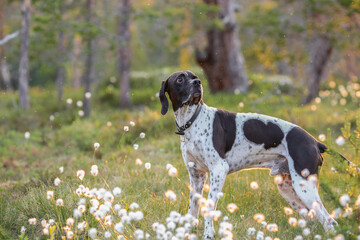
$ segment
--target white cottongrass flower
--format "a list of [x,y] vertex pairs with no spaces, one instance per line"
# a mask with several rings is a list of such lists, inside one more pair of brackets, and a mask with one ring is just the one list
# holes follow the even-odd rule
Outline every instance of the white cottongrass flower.
[[167,165],[166,163],[166,168],[167,172],[171,167],[172,169],[173,165],[169,163]]
[[125,132],[128,132],[129,130],[129,126],[124,126],[124,128],[123,128]]
[[303,235],[305,236],[309,236],[311,232],[309,228],[304,228],[303,231]]
[[145,167],[148,171],[151,167],[151,163],[147,162],[146,164],[145,162]]
[[278,176],[275,176],[274,180],[275,184],[279,185],[280,184],[283,182],[283,177],[280,175],[276,175]]
[[58,177],[54,179],[54,185],[57,186],[61,183],[61,181]]
[[305,208],[301,208],[299,211],[299,215],[303,217],[306,217],[308,213],[308,210]]
[[301,175],[305,178],[306,178],[310,175],[310,171],[306,168],[301,171]]
[[62,199],[57,199],[56,201],[56,205],[59,206],[64,206],[64,203]]
[[110,232],[108,231],[107,230],[104,234],[104,237],[107,239],[111,237],[112,236]]
[[138,229],[134,231],[134,236],[136,240],[144,239],[144,232],[140,229]]
[[256,222],[260,223],[265,220],[265,216],[261,213],[258,213],[254,215],[253,218]]
[[55,120],[55,116],[54,115],[50,115],[49,118],[50,121],[54,121]]
[[318,234],[314,236],[314,239],[318,240],[322,239],[322,236]]
[[136,158],[135,164],[139,166],[141,166],[143,163],[141,159],[140,158]]
[[340,136],[335,140],[335,143],[340,146],[344,145],[345,144],[345,140],[344,137]]
[[97,142],[95,142],[94,145],[94,149],[97,150],[100,146],[101,145]]
[[219,192],[218,194],[217,192],[217,199],[219,199],[223,197],[224,196],[223,192]]
[[74,219],[72,218],[68,218],[66,221],[66,225],[69,226],[73,226],[74,222]]
[[304,228],[305,227],[307,223],[306,220],[303,219],[299,219],[298,222],[298,226],[302,228]]
[[176,199],[176,194],[171,190],[169,190],[165,192],[165,194],[166,198],[170,200],[171,201],[175,201]]
[[61,173],[65,172],[64,171],[64,167],[63,166],[59,167],[60,174]]
[[20,230],[21,233],[25,233],[26,231],[26,229],[23,225]]
[[255,181],[254,181],[250,183],[250,187],[255,190],[259,188],[259,186],[257,182]]
[[29,224],[32,225],[36,225],[37,221],[37,219],[35,218],[32,218],[28,219]]
[[113,195],[110,191],[106,191],[103,198],[105,200],[103,201],[112,202],[114,200],[114,196]]
[[78,100],[76,104],[78,108],[79,107],[82,107],[83,106],[83,102],[80,100]]
[[29,139],[30,137],[30,131],[29,133],[28,131],[24,133],[24,135],[25,139]]
[[194,162],[188,162],[187,166],[188,164],[188,167],[192,168],[196,165],[195,164]]
[[91,97],[91,93],[90,92],[86,92],[85,94],[85,98],[90,99]]
[[168,169],[168,175],[172,177],[176,177],[178,174],[178,170],[174,167],[172,165],[172,167]]
[[42,219],[41,222],[42,227],[46,227],[47,223],[46,219]]
[[347,194],[345,194],[341,196],[339,200],[341,205],[345,207],[346,205],[347,207],[347,203],[348,204],[350,200],[350,196]]
[[138,150],[139,146],[138,144],[134,144],[133,147],[134,150]]
[[116,196],[120,195],[122,191],[121,188],[117,187],[116,186],[113,190],[113,195]]
[[266,228],[267,228],[268,231],[273,232],[277,232],[278,230],[278,225],[275,223],[272,223],[268,224]]
[[286,215],[292,215],[293,213],[293,209],[292,209],[288,207],[284,207],[284,211]]
[[78,228],[81,232],[82,231],[86,228],[87,224],[84,220],[83,222],[79,222],[77,226],[77,230]]
[[75,234],[71,231],[67,231],[66,234],[67,239],[72,239],[74,235]]
[[66,103],[70,105],[71,103],[72,105],[73,100],[70,98],[69,97],[66,101]]
[[90,238],[95,239],[97,235],[97,229],[95,228],[91,228],[90,230],[89,228],[88,234]]
[[49,231],[48,228],[43,228],[43,230],[42,231],[44,235],[49,235]]
[[266,228],[267,224],[267,222],[265,221],[263,221],[260,223],[263,228]]
[[55,220],[53,219],[49,219],[48,222],[52,227],[55,223]]
[[288,219],[288,223],[292,226],[295,227],[297,224],[297,219],[293,217],[291,217]]
[[54,191],[48,190],[46,195],[48,200],[52,200],[54,197]]
[[[82,216],[82,211],[80,209],[76,208],[73,210],[73,216],[74,218],[78,218]],[[84,209],[85,212],[85,207],[81,208]],[[81,205],[78,207],[83,206],[85,205]]]
[[129,213],[129,217],[132,219],[130,220],[139,221],[143,219],[143,215],[144,216],[142,211],[138,211],[134,212],[130,211]]
[[131,121],[129,123],[131,127],[134,127],[135,126],[135,122]]
[[130,209],[133,210],[134,210],[139,208],[139,206],[136,202],[132,202],[134,203],[130,204]]
[[78,170],[76,174],[79,179],[82,180],[84,179],[85,175],[85,171],[83,170]]
[[120,209],[118,212],[118,216],[125,217],[123,216],[127,216],[127,210],[125,209]]
[[143,132],[141,132],[139,136],[142,140],[143,139],[145,138],[145,133]]
[[120,222],[116,224],[115,223],[114,230],[120,234],[123,232],[124,228],[124,227],[123,223]]
[[248,227],[247,234],[249,236],[254,236],[256,232],[256,229],[253,227],[249,228]]
[[79,110],[78,113],[79,116],[82,117],[83,117],[85,113],[84,112],[83,110]]
[[325,142],[326,138],[325,134],[320,134],[318,137],[319,140],[323,142],[324,140]]
[[92,176],[97,176],[99,173],[98,166],[96,165],[92,165],[91,168],[90,172]]
[[297,235],[294,239],[295,240],[303,240],[303,237],[301,235]]

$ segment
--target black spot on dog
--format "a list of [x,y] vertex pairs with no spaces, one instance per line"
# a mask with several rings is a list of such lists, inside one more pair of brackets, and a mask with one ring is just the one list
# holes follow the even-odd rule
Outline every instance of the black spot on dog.
[[245,122],[243,126],[244,135],[248,140],[257,144],[264,144],[264,148],[266,149],[273,148],[277,147],[281,142],[284,137],[284,133],[282,131],[279,126],[269,121],[267,125],[262,121],[255,119],[250,119]]
[[221,110],[217,110],[213,123],[213,135],[212,137],[213,145],[215,149],[222,158],[225,158],[225,154],[231,149],[234,143],[236,134],[236,121],[235,123],[236,114]]
[[302,170],[306,168],[309,170],[310,174],[318,174],[318,166],[322,166],[323,159],[321,155],[326,149],[326,146],[318,142],[308,133],[304,130],[298,127],[293,127],[287,135],[286,139],[289,153],[291,157],[294,161],[294,166],[296,171],[300,176]]

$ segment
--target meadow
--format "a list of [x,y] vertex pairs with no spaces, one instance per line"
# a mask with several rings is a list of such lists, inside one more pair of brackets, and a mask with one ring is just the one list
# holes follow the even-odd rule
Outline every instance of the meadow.
[[[92,116],[84,119],[82,109],[82,89],[64,88],[64,101],[57,102],[54,87],[30,89],[31,110],[20,110],[17,106],[17,95],[13,92],[0,92],[0,239],[200,239],[203,231],[203,216],[197,220],[186,216],[189,192],[189,178],[181,156],[179,138],[175,133],[176,129],[172,111],[163,117],[160,112],[160,105],[157,95],[161,82],[172,70],[165,69],[157,71],[132,74],[132,99],[135,107],[128,109],[116,108],[118,98],[117,81],[110,77],[101,82],[92,95]],[[336,217],[339,224],[335,233],[326,234],[319,223],[290,210],[288,203],[279,195],[274,179],[267,170],[243,171],[229,175],[223,189],[223,195],[218,204],[219,212],[213,213],[217,233],[216,239],[344,239],[360,239],[360,175],[332,154],[325,154],[319,177],[319,192],[325,207]],[[360,85],[355,82],[344,83],[333,80],[324,83],[319,95],[312,104],[304,106],[298,105],[305,89],[283,77],[253,74],[251,78],[251,89],[247,94],[225,93],[210,95],[205,82],[204,101],[208,105],[236,112],[256,112],[281,118],[298,124],[332,149],[339,152],[356,164],[360,165],[359,155],[360,139]]]

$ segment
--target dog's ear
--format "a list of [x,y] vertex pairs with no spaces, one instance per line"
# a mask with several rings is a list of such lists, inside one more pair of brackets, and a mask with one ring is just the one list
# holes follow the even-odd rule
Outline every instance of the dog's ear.
[[159,94],[160,101],[162,105],[161,112],[162,115],[165,115],[167,113],[169,104],[168,101],[167,97],[166,97],[165,93],[167,90],[167,79],[166,81],[162,81],[162,84]]

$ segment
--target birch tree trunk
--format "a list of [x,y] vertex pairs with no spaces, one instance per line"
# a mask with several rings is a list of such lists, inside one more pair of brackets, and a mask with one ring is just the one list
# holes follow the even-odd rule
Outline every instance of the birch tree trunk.
[[119,15],[118,13],[117,32],[117,53],[118,51],[117,61],[118,75],[119,79],[120,95],[119,103],[121,107],[131,107],[130,90],[130,62],[131,58],[130,41],[130,22],[131,4],[130,0],[122,0],[118,2]]
[[333,48],[331,42],[325,34],[319,34],[311,39],[309,50],[309,62],[307,68],[307,79],[306,79],[308,91],[308,95],[302,100],[302,104],[307,104],[311,102],[318,94],[321,80],[326,68],[326,65],[330,59]]
[[28,54],[29,46],[29,38],[30,20],[30,16],[31,0],[22,0],[21,13],[22,18],[21,18],[20,47],[20,52],[19,75],[19,104],[21,108],[26,109],[30,108],[30,103],[28,90],[29,80],[29,58]]
[[[64,57],[65,51],[65,43],[64,32],[61,28],[58,34],[58,57],[57,76],[56,80],[58,96],[58,100],[61,101],[63,96],[63,88],[65,76],[64,59],[66,58]],[[60,19],[61,17],[60,24],[62,28],[63,22],[62,18],[63,12],[63,5],[61,2],[60,11]]]
[[[91,108],[91,87],[92,79],[93,57],[93,51],[94,47],[93,40],[91,34],[88,34],[86,41],[87,45],[87,53],[85,66],[84,79],[84,85],[85,89],[84,94],[84,116],[86,117],[90,116]],[[87,21],[88,25],[91,25],[92,21],[93,10],[94,0],[87,0],[86,3],[87,17]]]
[[203,68],[208,80],[211,92],[214,93],[221,91],[233,91],[237,89],[244,93],[248,88],[248,79],[245,70],[244,59],[240,50],[240,43],[238,37],[238,31],[235,13],[235,6],[232,0],[204,0],[205,3],[211,5],[215,5],[219,7],[219,11],[217,15],[212,13],[209,14],[210,19],[213,20],[218,17],[224,23],[224,28],[222,29],[214,27],[207,31],[207,47],[202,50],[196,49],[196,59],[199,65]]

